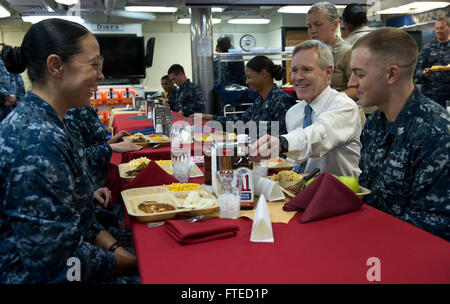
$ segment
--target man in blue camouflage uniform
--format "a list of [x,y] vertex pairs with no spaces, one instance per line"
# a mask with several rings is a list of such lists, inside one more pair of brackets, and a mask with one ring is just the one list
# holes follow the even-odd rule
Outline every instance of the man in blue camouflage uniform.
[[348,85],[355,87],[363,106],[380,106],[368,119],[362,134],[362,151],[359,165],[361,169],[360,184],[373,192],[364,198],[365,202],[398,218],[449,241],[450,237],[450,189],[449,185],[450,125],[450,117],[446,110],[433,101],[422,95],[412,81],[418,50],[417,44],[410,36],[400,29],[386,28],[371,32],[357,41],[353,47],[351,66],[353,72]]
[[255,99],[253,103],[240,117],[236,118],[229,116],[217,116],[215,115],[210,117],[205,113],[203,119],[208,119],[210,118],[221,123],[224,130],[226,130],[226,123],[240,121],[246,123],[250,121],[254,121],[259,131],[257,139],[265,134],[262,129],[259,129],[260,123],[264,126],[267,126],[267,134],[271,134],[272,131],[271,126],[271,122],[278,122],[278,130],[280,134],[287,134],[285,118],[286,113],[295,103],[297,100],[283,91],[275,84],[265,99],[260,95]]
[[447,66],[450,62],[450,53],[449,38],[450,30],[448,18],[444,17],[436,19],[435,26],[435,31],[436,41],[426,44],[423,48],[419,55],[414,77],[417,84],[422,84],[422,94],[440,104],[445,108],[446,106],[446,101],[450,101],[450,70],[436,71],[430,68],[433,66]]
[[180,112],[183,116],[187,117],[192,114],[196,113],[200,113],[204,111],[206,105],[206,101],[200,88],[195,84],[190,81],[185,75],[184,70],[182,66],[178,64],[174,64],[169,68],[168,73],[169,79],[176,84],[178,88],[175,99],[175,104],[172,111]]
[[[92,106],[81,108],[74,108],[67,111],[64,120],[71,134],[83,149],[84,155],[89,166],[89,169],[94,181],[94,185],[98,188],[104,185],[110,162],[111,155],[113,151],[112,147],[106,139],[107,131],[99,119],[95,110]],[[105,208],[98,206],[94,209],[97,221],[109,232],[129,251],[135,253],[132,244],[132,239],[130,231],[123,229],[123,206],[114,202]],[[131,135],[124,131],[126,135]],[[120,135],[118,133],[114,138]]]
[[50,105],[30,91],[22,104],[0,124],[0,183],[2,187],[0,191],[0,275],[1,283],[48,283],[67,282],[67,272],[69,268],[66,264],[70,256],[80,259],[82,282],[93,281],[110,276],[116,266],[116,256],[112,253],[92,245],[98,233],[93,214],[94,180],[83,155],[83,149],[72,139],[67,128]]
[[111,156],[112,150],[106,139],[107,131],[99,119],[95,109],[91,107],[86,107],[84,108],[78,108],[70,109],[66,114],[64,119],[71,132],[81,144],[81,146],[85,147],[84,152],[92,173],[94,176],[95,185],[103,186],[106,177]]
[[161,85],[164,91],[164,99],[163,104],[170,107],[173,112],[174,110],[176,95],[178,90],[177,87],[175,87],[174,83],[170,80],[168,75],[166,75],[161,78]]
[[20,102],[24,99],[25,95],[25,90],[23,81],[20,74],[14,74],[7,72],[6,68],[2,59],[0,59],[0,122],[14,109],[18,102]]

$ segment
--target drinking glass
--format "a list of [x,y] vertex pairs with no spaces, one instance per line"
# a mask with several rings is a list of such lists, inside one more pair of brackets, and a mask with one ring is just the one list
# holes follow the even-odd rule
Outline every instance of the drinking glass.
[[171,147],[171,157],[174,176],[180,183],[187,183],[189,179],[190,171],[193,164],[191,157],[191,152],[190,148],[179,148]]
[[221,170],[216,173],[218,182],[217,183],[217,187],[218,199],[220,211],[220,217],[223,218],[235,219],[239,217],[240,213],[240,191],[242,182],[241,175],[237,171],[229,170]]

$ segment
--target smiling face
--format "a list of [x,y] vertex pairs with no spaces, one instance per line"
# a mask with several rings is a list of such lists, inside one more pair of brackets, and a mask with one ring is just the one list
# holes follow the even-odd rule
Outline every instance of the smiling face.
[[311,103],[316,97],[320,95],[323,90],[326,89],[329,84],[331,78],[332,70],[331,66],[324,70],[321,69],[319,65],[319,59],[318,54],[315,48],[301,49],[293,56],[291,63],[291,82],[293,85],[299,99],[304,100],[308,103]]
[[247,79],[246,82],[247,86],[253,90],[257,92],[261,92],[263,90],[265,81],[266,74],[268,74],[265,69],[262,69],[261,72],[257,72],[247,67],[245,69],[245,74]]
[[93,92],[97,91],[97,86],[100,81],[104,80],[104,76],[101,71],[103,66],[103,59],[100,53],[99,45],[95,37],[91,34],[88,34],[80,39],[81,52],[75,55],[66,62],[63,62],[62,66],[63,70],[63,75],[61,79],[61,84],[64,94],[64,95],[73,107],[86,107],[90,105],[90,97]]
[[352,73],[347,86],[356,88],[356,92],[360,102],[363,106],[367,107],[379,105],[382,101],[387,99],[383,94],[387,92],[382,70],[384,69],[377,63],[376,59],[367,47],[360,47],[353,50],[352,53],[350,65],[352,70]]
[[319,40],[327,44],[327,45],[331,45],[334,39],[336,29],[338,25],[337,21],[331,22],[325,15],[325,14],[320,11],[315,11],[307,15],[307,22],[308,34],[311,39]]
[[171,81],[167,79],[161,79],[161,85],[164,91],[167,92],[172,92],[174,89],[174,83]]

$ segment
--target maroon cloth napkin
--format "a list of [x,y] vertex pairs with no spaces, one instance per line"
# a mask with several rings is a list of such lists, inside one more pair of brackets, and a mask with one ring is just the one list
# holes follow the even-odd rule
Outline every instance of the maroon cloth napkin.
[[338,215],[358,210],[362,207],[362,202],[351,189],[346,186],[330,173],[324,172],[317,177],[310,185],[302,190],[293,198],[283,206],[283,210],[288,211],[304,211],[300,218],[300,223],[305,223]]
[[178,183],[178,182],[174,177],[169,174],[157,164],[152,160],[145,168],[141,170],[137,176],[130,182],[124,186],[122,190],[126,190],[132,188],[144,187],[157,186],[165,184]]
[[191,244],[214,240],[235,236],[239,228],[237,225],[225,220],[200,220],[196,222],[191,222],[172,220],[168,220],[165,225],[167,233],[177,241],[182,244]]

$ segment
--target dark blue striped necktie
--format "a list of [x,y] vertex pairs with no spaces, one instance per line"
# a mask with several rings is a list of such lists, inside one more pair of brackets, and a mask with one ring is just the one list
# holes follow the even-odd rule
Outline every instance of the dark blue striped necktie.
[[[311,115],[312,109],[310,105],[308,103],[305,107],[305,114],[303,122],[303,129],[311,125]],[[293,170],[298,173],[300,173],[300,172],[302,165],[303,164],[298,164]],[[306,167],[306,160],[304,163]]]

